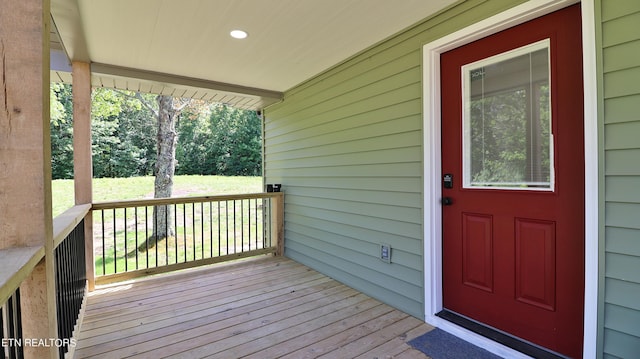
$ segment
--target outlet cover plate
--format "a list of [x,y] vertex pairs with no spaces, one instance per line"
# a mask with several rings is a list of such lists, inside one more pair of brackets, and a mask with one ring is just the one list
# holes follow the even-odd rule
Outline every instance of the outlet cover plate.
[[387,263],[391,263],[391,252],[392,250],[390,245],[386,244],[380,244],[380,260]]

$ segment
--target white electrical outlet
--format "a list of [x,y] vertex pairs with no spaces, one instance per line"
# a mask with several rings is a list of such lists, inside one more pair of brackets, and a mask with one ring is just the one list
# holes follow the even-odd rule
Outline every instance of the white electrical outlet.
[[380,244],[380,259],[385,262],[387,263],[391,263],[391,246],[387,244]]

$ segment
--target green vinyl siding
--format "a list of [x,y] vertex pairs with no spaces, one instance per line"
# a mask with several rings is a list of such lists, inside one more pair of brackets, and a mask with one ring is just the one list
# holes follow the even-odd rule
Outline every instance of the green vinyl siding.
[[[640,94],[636,94],[617,98],[616,97],[607,99],[607,105],[604,109],[604,116],[607,120],[607,124],[611,124],[625,122],[633,122],[638,120],[638,114],[640,114]],[[638,59],[633,55],[625,55],[629,58]]]
[[604,280],[603,358],[631,358],[640,356],[640,73],[640,0],[599,0],[601,14],[601,73],[604,122],[604,172],[605,176],[604,235]]
[[638,137],[638,133],[640,133],[640,120],[635,122],[616,123],[607,125],[607,129],[605,136],[606,150],[619,150],[637,149],[639,140]]
[[605,250],[609,253],[616,253],[630,255],[640,257],[640,246],[638,246],[637,242],[640,237],[640,230],[628,228],[622,228],[610,226],[606,229],[605,236],[607,238]]
[[[418,317],[424,316],[423,239],[423,207],[422,88],[421,49],[424,44],[497,13],[520,2],[478,0],[461,2],[409,29],[367,50],[286,92],[284,101],[265,109],[265,182],[282,184],[286,193],[285,216],[286,255]],[[599,355],[605,358],[636,357],[640,351],[640,300],[640,133],[640,26],[640,0],[596,0],[596,14],[598,21],[598,59],[602,140],[603,202],[601,267],[603,271]],[[377,258],[381,242],[393,247],[391,264],[384,263]]]
[[[285,93],[284,101],[265,109],[264,175],[266,183],[282,183],[285,194],[285,255],[312,267],[355,288],[420,318],[424,318],[423,193],[423,122],[422,45],[520,3],[508,0],[494,1],[478,0],[461,2],[391,38],[368,49]],[[378,259],[380,244],[389,244],[392,248],[391,264]]]

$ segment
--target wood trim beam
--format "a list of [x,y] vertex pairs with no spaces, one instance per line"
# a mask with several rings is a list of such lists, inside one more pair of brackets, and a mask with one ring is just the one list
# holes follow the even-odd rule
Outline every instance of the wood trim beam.
[[283,195],[281,191],[265,193],[242,194],[232,195],[199,196],[197,197],[175,197],[151,199],[121,201],[105,202],[93,203],[92,210],[116,209],[118,208],[133,207],[156,206],[161,205],[190,203],[209,202],[226,201],[248,199],[273,198],[277,198]]
[[276,100],[282,100],[284,96],[282,92],[239,85],[220,82],[186,77],[170,74],[117,66],[113,65],[98,63],[92,63],[92,70],[93,74],[140,79],[164,85],[170,84],[174,85],[205,89],[229,93],[235,95],[248,96]]
[[72,72],[72,68],[69,62],[66,54],[63,50],[57,49],[50,49],[50,71],[66,72],[70,73]]
[[73,143],[74,177],[75,205],[92,203],[92,159],[91,136],[91,69],[89,63],[77,62],[72,62],[72,68],[73,86],[72,90],[73,104]]
[[88,62],[90,61],[85,33],[82,23],[79,9],[78,0],[51,0],[56,5],[51,8],[51,18],[57,20],[61,23],[65,23],[64,32],[60,32],[56,25],[53,24],[59,34],[59,38],[64,38],[68,44],[63,50],[67,53],[69,58],[75,61],[81,61]]
[[[72,63],[73,99],[73,146],[74,168],[74,182],[75,204],[80,205],[91,204],[93,200],[92,195],[92,145],[91,122],[91,67],[89,63],[76,61]],[[86,274],[90,292],[95,288],[95,273],[93,239],[93,225],[92,212],[88,209],[84,223],[85,243],[85,264]]]

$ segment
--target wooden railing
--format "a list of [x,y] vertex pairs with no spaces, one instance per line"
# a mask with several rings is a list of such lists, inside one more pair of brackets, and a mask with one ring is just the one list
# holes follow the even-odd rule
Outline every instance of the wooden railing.
[[[84,253],[84,218],[89,213],[91,205],[74,206],[53,220],[53,249],[56,262],[56,270],[54,275],[56,283],[56,320],[58,324],[58,338],[35,338],[39,339],[54,340],[48,344],[58,346],[60,358],[71,356],[69,352],[72,346],[74,332],[80,320],[83,302],[86,297],[86,278],[83,274],[86,267],[83,257]],[[28,345],[22,336],[21,329],[22,317],[31,315],[21,310],[19,286],[30,276],[34,269],[45,257],[44,245],[39,246],[11,248],[0,250],[0,261],[3,267],[0,273],[0,303],[2,307],[2,314],[0,318],[0,323],[3,342],[2,351],[3,357],[16,358],[22,357],[24,347]]]
[[[86,218],[90,218],[93,210],[93,238],[96,266],[97,282],[107,282],[264,254],[282,255],[283,249],[284,193],[258,193],[254,194],[162,199],[89,204],[73,207],[53,220],[53,255],[55,259],[56,303],[57,311],[55,315],[58,325],[58,338],[54,338],[61,357],[73,357],[74,336],[81,321],[87,290],[86,264],[84,260],[86,244],[91,244],[84,232]],[[29,278],[36,267],[45,257],[45,245],[0,249],[0,309],[0,338],[4,343],[13,342],[12,346],[2,346],[2,357],[22,357],[21,317],[30,316],[20,308],[20,285]],[[157,232],[158,221],[154,221],[154,215],[159,207],[165,207],[164,217],[172,222],[174,231],[169,238],[154,238],[155,243],[141,251],[137,248]]]
[[53,239],[55,247],[54,253],[56,268],[56,300],[58,333],[60,341],[58,346],[60,358],[64,358],[67,353],[73,348],[74,333],[77,329],[81,321],[81,313],[87,291],[87,281],[85,257],[85,217],[89,209],[89,205],[75,207],[70,211],[66,212],[69,216],[66,229]]
[[21,358],[24,356],[23,347],[15,344],[23,338],[21,320],[20,293],[18,288],[15,292],[0,308],[0,338],[3,344],[0,348],[2,351],[2,358],[10,358],[8,359]]
[[29,277],[36,266],[44,257],[45,251],[43,246],[35,246],[31,247],[25,247],[9,248],[0,250],[0,262],[2,266],[0,273],[0,338],[4,344],[0,348],[2,354],[2,358],[22,358],[24,354],[22,343],[23,338],[22,331],[22,313],[20,302],[20,285]]
[[93,204],[94,248],[96,283],[100,284],[236,259],[271,253],[282,254],[283,206],[283,193],[257,193],[251,194],[157,199],[96,203]]

